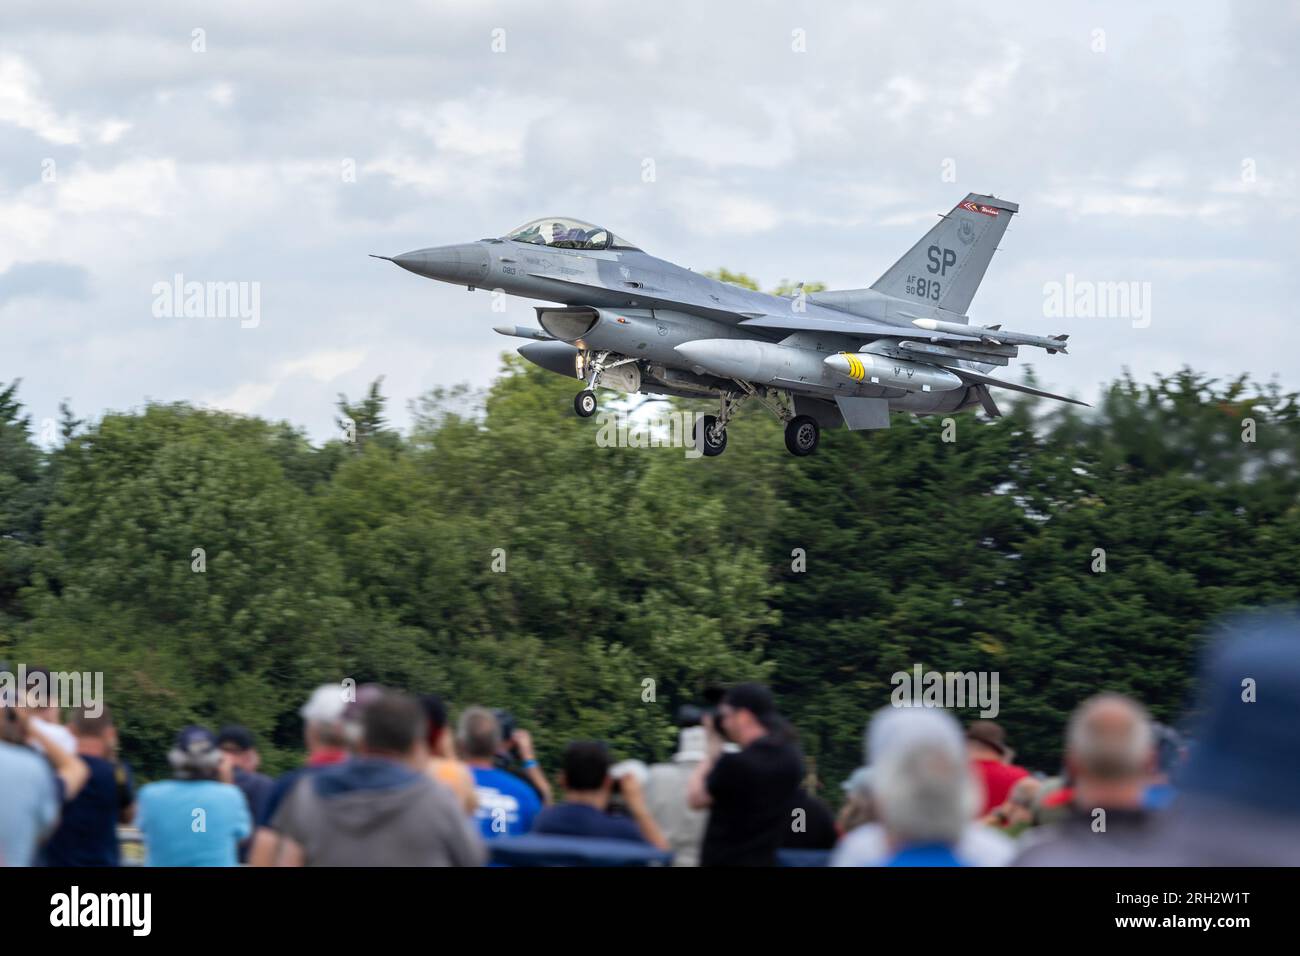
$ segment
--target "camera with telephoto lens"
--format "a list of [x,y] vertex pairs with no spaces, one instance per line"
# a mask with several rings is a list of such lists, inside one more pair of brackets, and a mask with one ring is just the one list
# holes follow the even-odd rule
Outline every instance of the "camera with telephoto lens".
[[513,714],[508,710],[497,708],[492,711],[500,727],[502,747],[495,756],[493,762],[497,769],[504,770],[518,776],[522,774],[522,765],[517,748],[511,739],[517,728],[516,720]]

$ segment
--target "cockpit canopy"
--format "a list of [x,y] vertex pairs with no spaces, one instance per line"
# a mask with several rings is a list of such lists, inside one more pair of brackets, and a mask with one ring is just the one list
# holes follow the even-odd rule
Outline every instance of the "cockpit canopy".
[[530,222],[507,234],[506,239],[557,248],[591,250],[628,250],[639,251],[636,247],[601,227],[578,220],[559,217],[548,217]]

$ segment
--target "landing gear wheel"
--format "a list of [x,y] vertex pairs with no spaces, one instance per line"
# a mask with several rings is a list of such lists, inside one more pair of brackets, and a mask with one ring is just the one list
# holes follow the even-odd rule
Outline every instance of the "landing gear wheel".
[[577,415],[583,418],[587,418],[593,415],[597,409],[597,400],[594,391],[589,388],[578,393],[574,400],[574,408]]
[[727,444],[727,434],[725,429],[716,430],[717,417],[710,415],[704,415],[696,420],[695,433],[695,439],[696,447],[700,449],[704,456],[712,457],[722,454]]
[[785,429],[785,441],[788,451],[797,456],[806,456],[812,454],[819,445],[820,430],[818,424],[810,415],[797,415],[788,422]]

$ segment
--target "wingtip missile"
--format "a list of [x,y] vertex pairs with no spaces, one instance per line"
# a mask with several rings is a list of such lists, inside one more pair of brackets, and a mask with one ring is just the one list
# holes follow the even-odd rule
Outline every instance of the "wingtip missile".
[[1002,330],[1001,325],[984,326],[972,325],[923,318],[913,320],[911,324],[923,330],[945,334],[977,338],[987,343],[1001,345],[1024,345],[1042,348],[1053,354],[1057,352],[1066,353],[1065,341],[1069,335],[1039,336],[1025,333]]

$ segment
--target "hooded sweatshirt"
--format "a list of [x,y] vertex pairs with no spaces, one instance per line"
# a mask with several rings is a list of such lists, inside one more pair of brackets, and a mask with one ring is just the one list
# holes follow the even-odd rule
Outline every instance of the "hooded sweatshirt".
[[277,812],[272,827],[303,847],[307,866],[475,866],[484,863],[485,851],[480,839],[470,828],[456,798],[448,788],[392,760],[374,757],[357,757],[300,780]]

